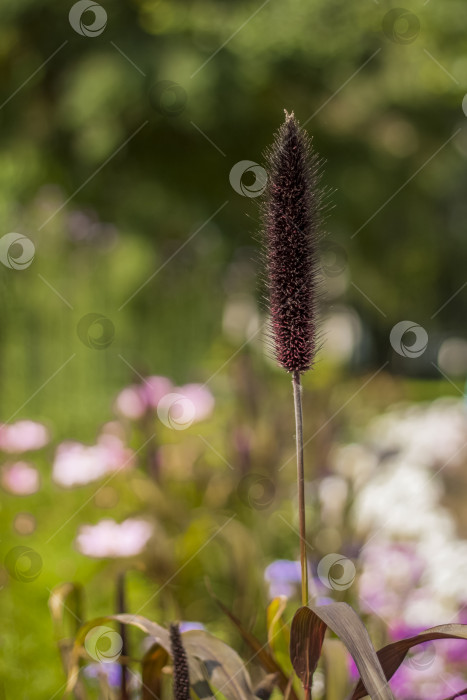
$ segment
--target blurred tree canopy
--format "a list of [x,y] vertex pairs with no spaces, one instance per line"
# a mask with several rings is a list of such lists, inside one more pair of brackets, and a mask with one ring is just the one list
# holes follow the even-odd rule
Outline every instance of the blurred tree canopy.
[[[326,163],[323,184],[334,190],[326,224],[332,240],[345,250],[350,283],[340,300],[355,307],[373,334],[373,360],[387,357],[389,329],[398,321],[411,318],[431,332],[458,332],[465,311],[466,295],[461,291],[435,318],[431,317],[465,282],[467,247],[464,243],[467,136],[462,101],[465,93],[467,5],[462,0],[410,1],[403,11],[384,1],[304,0],[253,2],[141,0],[101,3],[108,18],[104,28],[90,37],[77,32],[68,20],[72,2],[4,0],[0,33],[1,108],[0,207],[3,232],[17,231],[30,237],[37,247],[34,265],[20,273],[1,266],[1,284],[3,297],[0,347],[4,413],[14,409],[75,352],[76,360],[56,379],[65,396],[75,396],[74,412],[89,413],[88,401],[78,399],[92,391],[99,409],[99,386],[116,387],[131,374],[120,355],[140,371],[165,372],[180,380],[196,379],[219,365],[209,358],[222,358],[222,308],[229,294],[255,294],[254,234],[258,226],[258,200],[237,194],[229,183],[230,168],[240,160],[262,161],[262,153],[288,108],[305,124]],[[80,316],[97,311],[110,317],[116,330],[111,356],[88,351],[75,335]],[[22,362],[24,376],[10,378],[12,362]],[[90,9],[80,19],[90,27],[95,16]]]

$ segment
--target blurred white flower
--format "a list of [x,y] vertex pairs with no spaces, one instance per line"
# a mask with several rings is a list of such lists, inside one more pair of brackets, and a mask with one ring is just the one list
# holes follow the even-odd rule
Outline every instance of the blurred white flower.
[[454,534],[452,519],[448,513],[439,507],[439,501],[442,494],[441,484],[430,476],[425,470],[404,461],[399,458],[386,462],[384,467],[360,490],[355,499],[353,511],[357,529],[361,532],[379,531],[384,534],[395,537],[408,538],[413,537],[422,539],[430,535],[443,535],[447,537]]
[[258,332],[261,322],[256,302],[252,296],[245,294],[238,294],[230,296],[224,308],[222,323],[225,335],[233,342],[242,342],[249,338]]
[[354,488],[358,489],[362,485],[366,483],[378,466],[378,458],[375,452],[360,444],[354,443],[344,445],[340,445],[333,448],[331,452],[331,458],[335,471],[347,479],[353,482]]
[[[466,603],[465,584],[467,577],[467,541],[458,538],[453,514],[442,503],[444,492],[441,474],[443,469],[458,467],[467,462],[467,424],[466,407],[461,400],[441,399],[431,403],[396,407],[371,422],[364,436],[365,444],[355,444],[334,448],[331,454],[331,461],[337,474],[349,480],[356,494],[352,507],[352,516],[358,534],[367,540],[360,553],[359,602],[363,612],[380,616],[387,624],[390,637],[400,639],[439,624],[462,621],[461,612]],[[433,658],[407,659],[391,681],[391,686],[400,700],[429,699],[446,695],[446,683],[452,693],[466,685],[458,666],[450,666],[450,653],[455,663],[455,649],[450,652],[448,645],[438,644]]]
[[321,505],[321,518],[326,525],[339,525],[342,519],[348,495],[348,486],[347,482],[344,478],[337,476],[329,476],[322,479],[319,484],[318,489],[319,498]]
[[50,439],[48,429],[40,423],[29,420],[22,420],[12,424],[6,424],[0,425],[0,449],[8,453],[20,454],[24,452],[37,450],[47,445]]
[[451,600],[455,599],[461,603],[465,601],[465,582],[467,578],[467,542],[456,538],[454,534],[440,540],[434,547],[431,537],[421,541],[418,546],[419,551],[425,556],[427,563],[426,584],[441,597]]
[[28,495],[38,492],[40,485],[40,478],[38,470],[32,465],[21,461],[11,464],[4,465],[1,475],[1,483],[4,489],[9,492],[16,495]]
[[391,451],[396,450],[401,452],[407,460],[422,466],[436,468],[455,467],[467,458],[467,415],[464,401],[443,398],[428,404],[414,405],[393,410],[375,419],[369,427],[369,437],[381,449]]
[[153,533],[153,527],[149,522],[142,520],[129,518],[121,523],[106,518],[95,525],[85,525],[80,528],[76,540],[76,546],[81,553],[92,558],[109,558],[131,557],[142,552]]
[[423,587],[412,591],[405,602],[402,617],[407,625],[416,628],[425,628],[455,621],[458,605],[457,607],[456,600],[446,595],[444,591],[431,588],[428,581],[430,574],[429,569],[424,576],[424,583]]
[[123,443],[117,436],[109,434],[102,434],[99,438],[97,444],[92,446],[85,445],[81,443],[69,441],[61,443],[57,448],[53,465],[52,479],[59,485],[65,487],[87,484],[100,478],[109,473],[132,467],[134,459],[134,453],[128,448]]
[[362,337],[363,333],[362,326],[359,316],[353,309],[343,306],[335,307],[323,320],[323,335],[326,339],[325,355],[327,359],[339,364],[344,364],[349,362],[362,342]]

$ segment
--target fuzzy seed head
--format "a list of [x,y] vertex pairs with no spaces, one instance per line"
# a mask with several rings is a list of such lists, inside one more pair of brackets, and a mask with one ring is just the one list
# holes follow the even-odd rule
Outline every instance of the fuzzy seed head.
[[269,307],[271,318],[271,328],[276,360],[286,371],[302,373],[311,368],[315,354],[317,342],[317,301],[319,281],[318,266],[318,244],[320,228],[321,192],[319,185],[320,160],[312,148],[310,138],[299,125],[293,114],[286,114],[285,121],[277,131],[272,147],[266,153],[268,169],[268,183],[263,211],[263,233]]

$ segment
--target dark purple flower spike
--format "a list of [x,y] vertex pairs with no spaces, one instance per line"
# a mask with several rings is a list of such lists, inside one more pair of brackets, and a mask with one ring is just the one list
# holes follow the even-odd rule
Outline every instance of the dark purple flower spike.
[[293,114],[286,113],[285,121],[277,131],[272,147],[267,151],[268,183],[263,211],[264,242],[269,308],[271,316],[271,330],[277,362],[289,372],[303,373],[312,366],[317,344],[317,302],[319,287],[318,243],[320,234],[320,216],[322,205],[322,191],[319,186],[320,161],[313,149],[308,135],[299,125]]
[[170,640],[173,669],[173,674],[174,678],[173,689],[174,700],[190,700],[190,683],[188,662],[186,653],[183,644],[178,624],[170,624]]

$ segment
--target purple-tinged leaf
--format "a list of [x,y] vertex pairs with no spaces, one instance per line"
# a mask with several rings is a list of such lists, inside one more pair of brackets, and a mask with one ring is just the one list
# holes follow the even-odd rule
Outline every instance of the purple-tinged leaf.
[[309,693],[312,686],[313,675],[315,671],[320,657],[327,625],[318,616],[310,607],[301,607],[296,613],[292,621],[291,627],[290,646],[290,656],[293,667],[297,675],[300,679],[306,693]]
[[330,628],[342,641],[354,659],[358,669],[372,700],[394,700],[378,658],[365,627],[355,611],[345,603],[332,603],[328,605],[303,607],[298,610],[292,622],[291,635],[291,659],[294,667],[308,693],[311,687],[312,677],[320,656],[326,627]]

